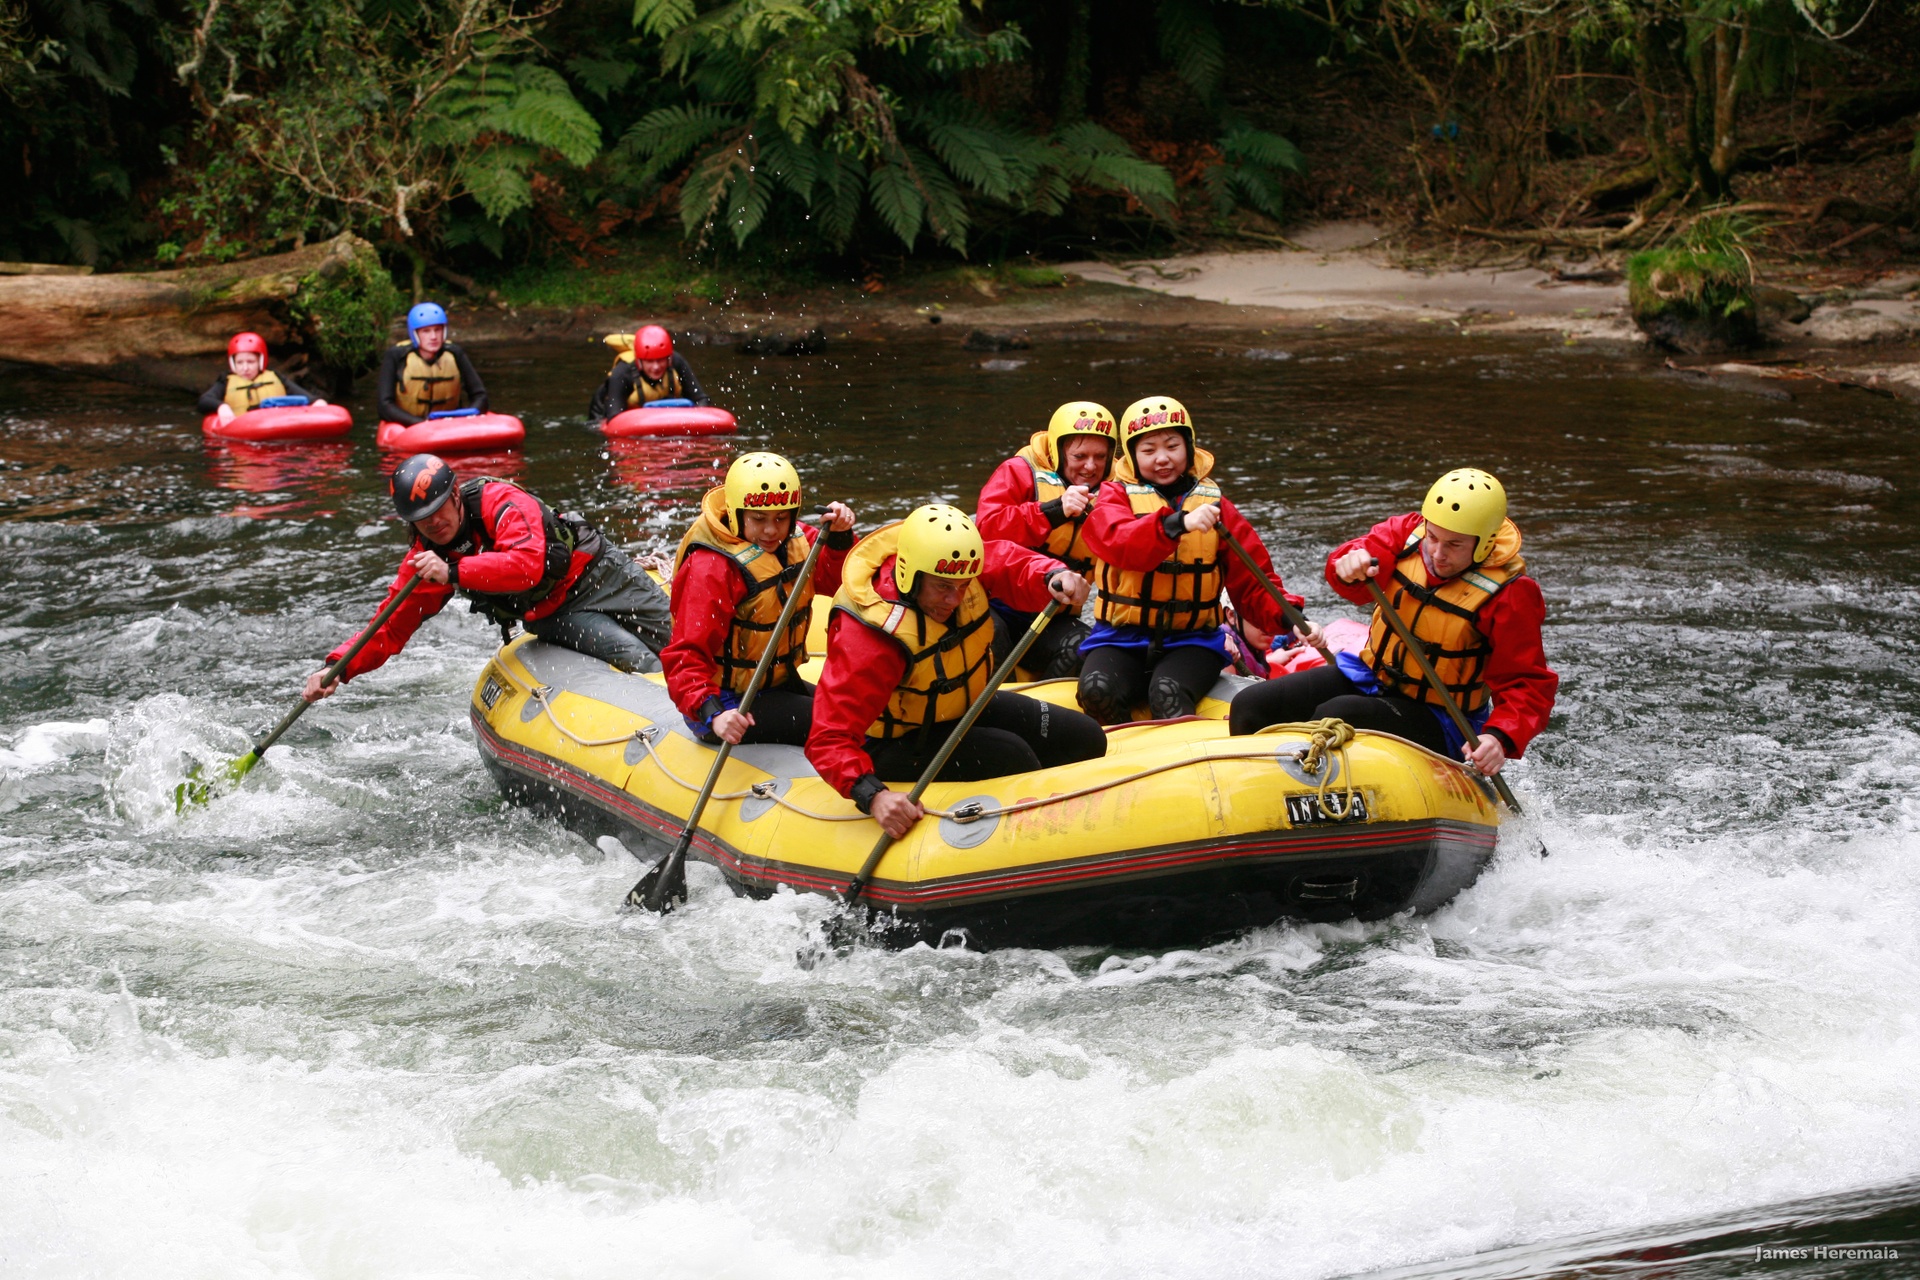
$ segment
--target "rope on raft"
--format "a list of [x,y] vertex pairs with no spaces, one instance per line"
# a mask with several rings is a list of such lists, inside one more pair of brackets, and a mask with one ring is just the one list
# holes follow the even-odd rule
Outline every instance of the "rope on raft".
[[[1310,741],[1295,754],[1303,773],[1320,779],[1315,800],[1323,816],[1336,822],[1350,818],[1358,801],[1346,751],[1356,734],[1352,726],[1334,717],[1315,721],[1267,726],[1254,735],[1305,734]],[[1180,768],[1228,760],[1272,759],[1275,753],[1269,748],[1214,753],[1155,765],[1076,790],[997,806],[972,801],[948,811],[924,804],[925,813],[964,824],[1063,803]],[[497,662],[493,668],[515,689],[536,699],[553,729],[579,747],[596,748],[639,742],[662,775],[685,790],[697,793],[701,787],[677,775],[655,749],[655,739],[666,731],[653,724],[610,739],[585,739],[561,723],[549,702],[547,686],[522,684]],[[769,779],[737,792],[714,793],[710,799],[722,801],[765,800],[807,818],[827,822],[870,821],[864,813],[826,814],[806,809],[777,794],[778,781]],[[1345,779],[1344,795],[1337,798],[1328,793],[1335,776]],[[1337,753],[1339,769],[1328,768],[1327,760]]]

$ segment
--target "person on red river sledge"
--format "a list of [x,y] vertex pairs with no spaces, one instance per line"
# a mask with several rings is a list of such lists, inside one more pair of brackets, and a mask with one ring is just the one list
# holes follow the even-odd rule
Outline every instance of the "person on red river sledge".
[[[1035,613],[1054,600],[1076,610],[1086,599],[1087,582],[1059,562],[1006,541],[984,541],[968,515],[952,506],[928,505],[867,535],[849,552],[829,623],[827,656],[814,701],[807,757],[822,778],[898,839],[924,815],[924,808],[884,783],[917,779],[990,680],[993,670],[990,596]],[[1027,772],[1105,755],[1105,734],[1089,716],[1019,694],[997,691],[940,774],[940,780],[974,780]]]
[[[770,452],[744,453],[731,464],[723,484],[705,494],[699,515],[678,546],[672,583],[672,639],[661,654],[668,690],[692,730],[710,742],[806,744],[812,720],[813,687],[799,677],[797,668],[808,659],[806,643],[813,595],[838,591],[845,554],[853,547],[854,512],[838,501],[826,507],[826,533],[798,521],[803,485],[790,461]],[[737,708],[768,645],[777,651],[750,714]],[[827,539],[807,585],[795,587],[811,545],[823,536]],[[784,636],[772,633],[786,600],[798,588],[802,593]]]
[[425,420],[434,412],[473,408],[484,414],[490,409],[487,391],[462,347],[447,340],[448,322],[446,310],[435,302],[422,302],[409,309],[407,320],[410,341],[388,349],[377,379],[380,420],[411,426]]
[[[1078,693],[1081,706],[1103,724],[1126,723],[1135,704],[1144,700],[1155,720],[1191,715],[1231,661],[1222,627],[1221,593],[1223,586],[1239,616],[1272,636],[1289,630],[1277,603],[1224,545],[1215,529],[1221,525],[1237,539],[1276,587],[1282,584],[1258,535],[1212,479],[1214,455],[1198,447],[1186,408],[1170,397],[1155,396],[1136,401],[1121,415],[1121,452],[1113,479],[1104,484],[1084,526],[1086,543],[1096,558],[1096,624],[1086,642]],[[1286,594],[1297,607],[1303,598]]]
[[710,406],[712,401],[703,390],[686,358],[675,351],[670,333],[661,325],[646,325],[634,334],[630,359],[620,358],[591,401],[589,419],[598,424],[628,409],[663,399],[687,399],[697,406]]
[[[340,683],[377,668],[402,649],[421,622],[438,613],[456,593],[469,599],[471,609],[507,627],[515,621],[542,639],[600,659],[626,672],[658,670],[657,651],[667,643],[671,621],[666,597],[652,580],[581,516],[557,514],[541,500],[512,482],[482,476],[460,483],[449,464],[433,454],[415,454],[393,473],[391,491],[398,516],[407,523],[414,538],[388,594],[388,600],[416,575],[422,582],[332,684],[324,684],[324,670],[309,675],[302,694],[310,702],[332,695]],[[326,662],[336,661],[357,635],[334,649]]]
[[241,331],[230,340],[227,348],[229,373],[219,378],[198,400],[198,410],[203,415],[217,415],[222,422],[229,422],[237,415],[258,408],[264,399],[304,395],[312,404],[325,405],[327,401],[314,397],[289,378],[267,369],[268,345],[259,333]]
[[1249,687],[1234,698],[1229,716],[1233,734],[1248,734],[1268,725],[1336,716],[1358,728],[1393,734],[1452,758],[1467,758],[1482,774],[1495,774],[1546,726],[1560,679],[1546,664],[1542,642],[1543,596],[1520,554],[1522,534],[1507,516],[1507,495],[1497,479],[1481,469],[1458,469],[1434,483],[1419,510],[1391,518],[1334,550],[1327,559],[1326,580],[1339,595],[1359,605],[1372,603],[1365,580],[1378,578],[1391,605],[1410,628],[1478,735],[1467,744],[1398,637],[1375,608],[1367,645],[1360,654],[1339,653],[1334,667],[1315,668]]
[[[974,518],[983,538],[1009,541],[1048,554],[1083,576],[1092,573],[1093,557],[1082,530],[1095,496],[1111,472],[1118,433],[1111,412],[1095,402],[1079,401],[1060,405],[1044,431],[1034,433],[1027,445],[996,469],[980,493]],[[1082,666],[1080,647],[1091,631],[1079,618],[1057,618],[1030,648],[1025,665],[1048,679],[1077,676]],[[995,652],[1005,654],[1033,617],[994,599]]]

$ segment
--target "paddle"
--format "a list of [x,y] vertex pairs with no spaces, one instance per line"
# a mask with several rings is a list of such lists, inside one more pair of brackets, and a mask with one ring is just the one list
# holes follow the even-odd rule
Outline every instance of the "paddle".
[[[671,909],[670,899],[685,900],[684,863],[700,819],[735,744],[723,740],[685,825],[672,851],[652,867],[625,897],[626,906],[663,914]],[[823,528],[811,547],[773,628],[770,639],[759,660],[737,708],[743,714],[749,713],[778,650],[777,638],[783,637],[827,539],[827,530]]]
[[[1258,581],[1279,607],[1289,627],[1297,630],[1303,635],[1311,634],[1311,626],[1303,612],[1289,600],[1256,563],[1244,547],[1221,523],[1214,527],[1221,540],[1241,561],[1247,569]],[[1333,662],[1332,654],[1323,637],[1312,642],[1322,653],[1329,665]]]
[[[1471,725],[1451,693],[1440,679],[1419,641],[1394,609],[1373,577],[1364,580],[1377,608],[1415,660],[1431,688],[1467,744],[1476,743],[1480,735]],[[1504,779],[1496,773],[1483,776],[1492,784],[1500,799],[1515,816],[1522,815],[1522,808]],[[1371,559],[1370,564],[1377,569],[1378,559]]]
[[[200,767],[196,765],[187,779],[176,786],[174,794],[177,813],[184,813],[189,804],[204,804],[238,784],[260,760],[264,754],[312,705],[303,698],[283,718],[274,729],[246,754],[228,763],[211,780],[202,780]],[[417,575],[408,580],[336,662],[327,669],[323,685],[333,683],[344,669],[380,629],[421,580]]]
[[[1065,606],[1055,599],[1038,615],[995,670],[986,686],[951,732],[938,753],[922,774],[908,795],[908,800],[917,803],[956,749],[1000,686],[1041,633]],[[862,893],[878,864],[894,841],[884,830],[857,876],[848,884],[843,900],[845,905],[852,905]]]

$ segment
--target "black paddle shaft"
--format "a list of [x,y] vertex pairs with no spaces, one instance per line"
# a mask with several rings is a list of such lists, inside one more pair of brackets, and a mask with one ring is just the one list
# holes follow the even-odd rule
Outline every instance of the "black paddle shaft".
[[[1311,625],[1302,610],[1287,599],[1285,595],[1259,567],[1245,548],[1223,524],[1215,526],[1222,543],[1227,546],[1259,582],[1280,609],[1287,624],[1304,636],[1311,635]],[[1315,643],[1331,665],[1332,658],[1325,642],[1323,638]]]
[[[685,826],[670,854],[649,870],[627,895],[627,903],[658,914],[666,912],[670,899],[684,897],[684,865],[697,827],[734,745],[723,740]],[[750,713],[796,608],[828,537],[824,527],[812,544],[743,695],[738,710],[743,714]]]
[[[922,774],[908,795],[908,800],[917,803],[925,791],[948,761],[995,693],[1041,633],[1065,607],[1056,599],[1040,613],[996,669],[986,686],[953,729],[938,753]],[[843,900],[846,905],[851,905],[859,898],[881,860],[894,841],[884,830],[858,874],[847,886]]]
[[[1390,603],[1375,579],[1370,576],[1364,580],[1378,610],[1413,657],[1436,696],[1469,747],[1477,741],[1478,735],[1432,665],[1423,647],[1407,625]],[[1522,814],[1521,806],[1505,781],[1498,773],[1486,776],[1510,812],[1517,816]],[[1369,563],[1377,569],[1378,563],[1376,558]]]
[[[365,630],[326,671],[322,686],[334,684],[340,674],[380,630],[400,605],[422,580],[416,572],[379,611]],[[258,760],[313,704],[303,699],[288,712],[273,730],[253,747],[251,754]]]

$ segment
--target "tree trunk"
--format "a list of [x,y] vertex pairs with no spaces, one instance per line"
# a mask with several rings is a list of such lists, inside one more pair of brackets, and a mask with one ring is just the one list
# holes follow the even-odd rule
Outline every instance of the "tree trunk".
[[1057,122],[1062,125],[1078,122],[1086,117],[1091,81],[1091,44],[1092,0],[1068,0],[1068,29],[1057,114]]
[[285,254],[215,266],[137,273],[0,276],[0,360],[80,371],[124,381],[201,390],[223,369],[227,343],[234,332],[253,330],[267,338],[275,367],[291,370],[304,367],[324,384],[352,371],[322,366],[314,323],[300,319],[312,309],[299,305],[330,284],[353,280],[356,266],[386,280],[372,245],[354,235],[344,234],[330,241]]

